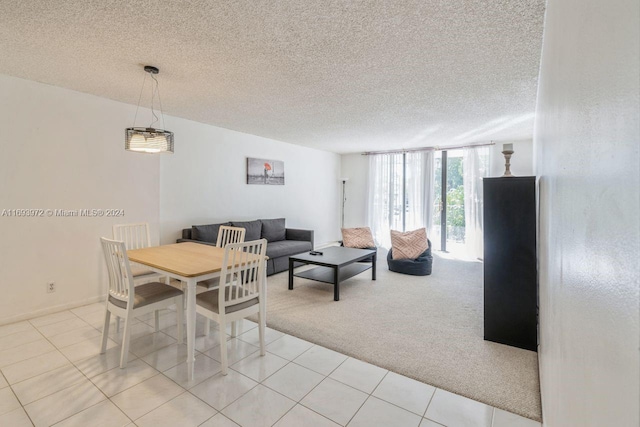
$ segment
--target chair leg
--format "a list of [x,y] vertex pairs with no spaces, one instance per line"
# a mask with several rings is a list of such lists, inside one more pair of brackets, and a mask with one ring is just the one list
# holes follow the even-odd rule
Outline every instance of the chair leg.
[[183,297],[179,297],[178,301],[176,302],[177,320],[177,336],[178,344],[183,344],[184,311]]
[[159,319],[159,314],[158,310],[155,310],[154,313],[154,320],[155,332],[159,332],[159,324],[160,326]]
[[125,321],[123,334],[121,355],[120,362],[120,368],[122,369],[126,368],[128,358],[129,346],[131,331],[131,318],[133,317],[130,312]]
[[106,352],[106,348],[109,330],[110,322],[110,317],[111,313],[107,308],[106,310],[105,319],[102,336],[101,351],[100,353],[103,354]]
[[231,327],[231,337],[235,338],[237,335],[237,321],[233,321]]
[[261,308],[259,311],[259,327],[258,325],[259,331],[260,353],[261,357],[265,355],[265,333],[266,321],[265,323],[266,318],[265,314]]
[[204,331],[204,335],[207,336],[210,334],[210,323],[211,323],[209,318],[206,318],[205,320]]
[[116,316],[115,315],[116,321],[116,333],[119,333],[120,329],[120,319],[121,321],[120,317]]
[[226,326],[224,323],[220,323],[220,327],[221,331],[219,335],[220,335],[221,362],[221,369],[222,375],[227,375],[228,371],[227,348],[226,333],[224,333]]

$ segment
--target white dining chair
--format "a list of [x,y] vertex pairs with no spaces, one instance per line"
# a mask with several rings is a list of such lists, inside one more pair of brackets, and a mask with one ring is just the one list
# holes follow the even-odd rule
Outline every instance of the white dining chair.
[[[246,229],[241,227],[224,226],[220,226],[217,238],[216,246],[224,248],[227,244],[244,242]],[[218,287],[219,283],[219,278],[216,278],[197,283],[198,285],[206,287],[208,289],[212,289]],[[210,321],[207,317],[205,321],[204,331],[205,335],[209,335],[210,331]],[[233,321],[232,326],[231,336],[236,337],[236,323]]]
[[[147,248],[151,246],[149,223],[144,222],[142,223],[118,224],[113,226],[113,239],[124,242],[127,250]],[[163,281],[169,285],[169,278],[158,273],[154,272],[143,265],[134,262],[130,262],[135,286],[152,281]],[[158,312],[154,312],[154,322],[156,333],[159,329],[159,316]],[[120,318],[116,317],[116,331],[120,331]]]
[[218,323],[220,327],[220,343],[222,374],[226,376],[228,368],[227,356],[226,325],[258,313],[260,353],[263,357],[265,353],[265,346],[264,339],[266,320],[263,301],[266,289],[265,275],[266,239],[247,242],[227,244],[225,248],[220,280],[218,288],[201,293],[196,296],[196,312]]
[[153,282],[135,286],[132,272],[124,242],[101,238],[101,242],[106,262],[109,280],[109,287],[106,308],[105,319],[102,337],[101,353],[105,352],[108,338],[111,313],[125,320],[122,342],[122,346],[120,362],[120,368],[126,368],[131,330],[131,321],[135,317],[159,310],[175,304],[177,313],[177,342],[182,343],[183,334],[184,300],[182,291],[165,283]]
[[245,237],[246,229],[241,227],[223,226],[220,226],[219,228],[216,245],[218,247],[224,247],[230,243],[237,243],[244,242]]

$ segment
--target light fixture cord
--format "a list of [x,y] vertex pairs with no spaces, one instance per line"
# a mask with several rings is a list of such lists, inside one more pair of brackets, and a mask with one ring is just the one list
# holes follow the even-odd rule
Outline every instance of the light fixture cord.
[[147,75],[146,72],[143,78],[143,82],[139,96],[139,98],[134,119],[133,127],[135,127],[136,122],[137,118],[138,111],[140,106],[141,98],[143,93]]
[[166,130],[165,124],[164,121],[163,106],[162,108],[161,98],[160,94],[158,81],[156,79],[156,91],[157,93],[159,106],[161,115],[162,123],[162,129],[165,130]]
[[158,118],[154,110],[154,100],[156,91],[158,91],[158,86],[159,88],[158,82],[154,75],[150,74],[155,83],[155,88],[152,87],[151,109],[152,115],[154,119],[149,127],[153,128],[153,126],[158,120]]

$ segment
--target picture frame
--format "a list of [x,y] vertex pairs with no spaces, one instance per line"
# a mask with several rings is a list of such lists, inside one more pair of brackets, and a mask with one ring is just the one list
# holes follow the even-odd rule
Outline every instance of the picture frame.
[[285,185],[285,179],[284,162],[279,160],[274,160],[258,158],[253,158],[247,157],[247,184],[252,185]]

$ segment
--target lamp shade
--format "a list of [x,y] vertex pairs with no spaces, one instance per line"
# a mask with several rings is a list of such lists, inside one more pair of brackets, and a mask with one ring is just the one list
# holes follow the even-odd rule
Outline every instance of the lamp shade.
[[170,153],[174,153],[174,137],[173,132],[167,131],[161,129],[134,127],[126,128],[125,149],[131,151],[147,153],[161,153],[165,152]]

